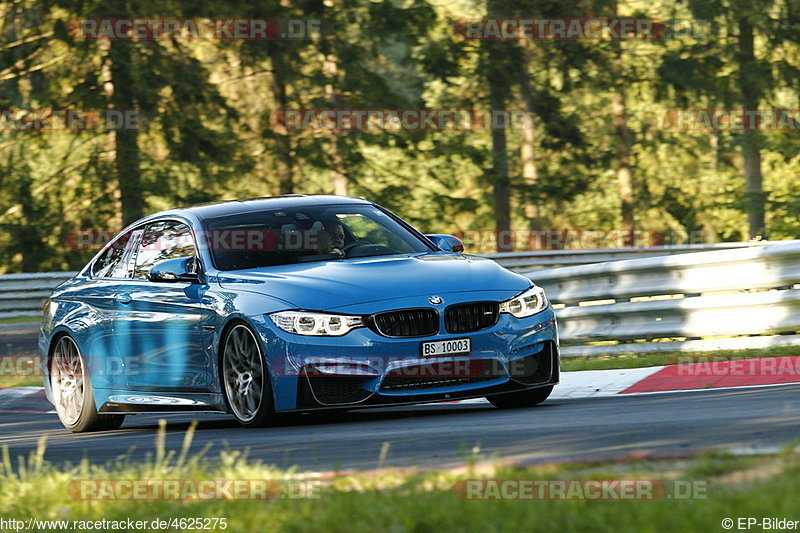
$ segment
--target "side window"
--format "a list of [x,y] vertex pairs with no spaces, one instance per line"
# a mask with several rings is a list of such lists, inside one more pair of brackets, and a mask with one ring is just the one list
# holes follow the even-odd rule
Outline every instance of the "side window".
[[113,241],[111,245],[94,263],[92,269],[92,275],[98,277],[121,278],[126,277],[130,277],[131,271],[131,262],[135,251],[141,238],[143,229],[132,230],[122,235]]
[[196,250],[193,238],[189,227],[185,224],[174,221],[158,221],[147,225],[137,254],[133,277],[140,279],[147,279],[147,274],[153,265],[164,260],[196,256]]

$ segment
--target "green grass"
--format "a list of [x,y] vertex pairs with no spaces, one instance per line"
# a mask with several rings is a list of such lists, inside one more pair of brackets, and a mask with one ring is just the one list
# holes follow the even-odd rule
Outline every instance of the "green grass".
[[800,356],[800,346],[787,346],[764,349],[757,349],[730,351],[693,352],[689,353],[673,352],[646,354],[628,354],[582,357],[561,357],[561,366],[563,371],[595,370],[629,368],[636,368],[694,362],[722,361],[766,357],[791,356]]
[[41,316],[28,316],[26,317],[18,317],[6,318],[0,319],[0,324],[5,324],[28,323],[34,323],[39,324],[42,320]]
[[27,355],[23,356],[0,356],[0,388],[26,386],[42,386],[43,376],[39,357],[36,355]]
[[0,388],[4,388],[28,386],[37,386],[41,387],[43,384],[43,378],[40,376],[0,376]]
[[0,388],[9,387],[21,387],[30,385],[40,387],[42,386],[42,371],[38,355],[28,355],[24,356],[0,356]]
[[[0,517],[79,520],[163,519],[200,517],[227,518],[229,531],[348,533],[358,531],[383,532],[463,532],[554,531],[587,532],[607,531],[634,532],[719,531],[722,518],[774,516],[797,519],[796,495],[800,492],[800,470],[796,456],[788,452],[776,455],[740,458],[716,452],[693,460],[640,461],[517,468],[486,465],[475,456],[465,457],[464,468],[438,471],[415,471],[388,469],[323,477],[311,473],[278,469],[248,459],[242,451],[227,451],[212,461],[201,454],[187,456],[194,428],[189,430],[182,450],[166,451],[160,443],[155,454],[141,465],[122,460],[103,466],[91,466],[86,462],[59,468],[44,460],[45,445],[25,460],[13,461],[6,448],[0,466]],[[453,485],[461,479],[643,479],[690,480],[708,483],[706,499],[641,501],[466,501],[454,496]],[[229,479],[318,480],[322,485],[318,499],[281,499],[273,501],[82,501],[67,497],[67,487],[73,479]],[[156,440],[163,444],[163,431]]]

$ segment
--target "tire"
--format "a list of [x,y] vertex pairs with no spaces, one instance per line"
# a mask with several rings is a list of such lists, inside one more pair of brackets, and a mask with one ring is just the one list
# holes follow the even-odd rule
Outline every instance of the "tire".
[[52,350],[50,361],[50,377],[54,403],[59,419],[66,429],[74,433],[119,429],[123,422],[126,415],[102,414],[97,413],[91,381],[86,370],[85,361],[75,341],[69,335],[63,335],[58,340]]
[[243,323],[237,323],[227,331],[222,345],[221,366],[221,380],[227,406],[239,424],[246,427],[261,427],[273,423],[276,419],[269,375],[257,338],[251,329]]
[[554,387],[548,386],[534,389],[502,394],[488,396],[485,398],[497,408],[506,409],[532,407],[545,401],[550,395]]
[[122,425],[125,419],[125,415],[117,414],[102,414],[98,416],[101,418],[98,425],[97,430],[102,430],[109,431],[119,429]]

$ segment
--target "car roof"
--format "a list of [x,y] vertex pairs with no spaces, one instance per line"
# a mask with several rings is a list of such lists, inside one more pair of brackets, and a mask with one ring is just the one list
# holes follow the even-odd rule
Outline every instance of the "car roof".
[[280,196],[251,198],[236,200],[209,202],[157,213],[148,218],[170,214],[183,215],[193,215],[198,218],[204,219],[268,209],[340,204],[372,204],[368,200],[351,196],[290,194]]

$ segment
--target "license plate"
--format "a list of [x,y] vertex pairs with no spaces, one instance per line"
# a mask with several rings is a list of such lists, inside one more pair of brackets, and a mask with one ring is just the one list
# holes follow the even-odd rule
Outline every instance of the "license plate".
[[425,342],[421,343],[421,352],[423,357],[432,357],[462,354],[468,354],[471,350],[471,339],[467,338],[463,339],[456,339],[440,341]]

